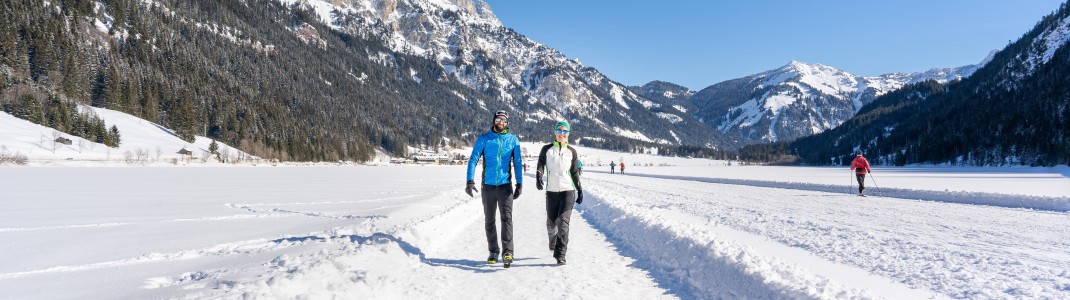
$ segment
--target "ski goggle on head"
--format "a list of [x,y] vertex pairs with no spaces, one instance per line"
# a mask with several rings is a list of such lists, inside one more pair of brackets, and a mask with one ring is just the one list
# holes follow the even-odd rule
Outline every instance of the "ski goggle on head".
[[497,123],[507,123],[508,115],[507,111],[502,110],[500,110],[494,113],[494,122]]

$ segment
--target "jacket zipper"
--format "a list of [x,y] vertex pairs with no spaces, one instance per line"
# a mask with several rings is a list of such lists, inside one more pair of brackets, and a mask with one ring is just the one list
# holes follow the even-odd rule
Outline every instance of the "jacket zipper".
[[[501,134],[499,133],[497,138],[498,144],[498,149],[496,158],[498,163],[498,165],[499,169],[501,165],[502,143],[501,138]],[[496,178],[495,185],[499,185],[501,184],[500,177],[500,170],[495,170]]]

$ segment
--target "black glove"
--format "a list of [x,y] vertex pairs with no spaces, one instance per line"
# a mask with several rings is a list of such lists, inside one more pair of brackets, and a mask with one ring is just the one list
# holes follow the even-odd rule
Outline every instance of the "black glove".
[[521,194],[522,190],[522,186],[521,184],[517,184],[515,187],[515,189],[512,196],[514,198],[512,199],[517,199]]
[[474,181],[469,180],[471,181],[467,181],[465,192],[472,197],[474,197],[473,191],[476,191],[474,192],[478,193],[478,190],[476,188]]
[[581,204],[583,200],[583,195],[582,191],[578,191],[577,193],[576,204]]
[[541,178],[537,178],[536,180],[536,184],[537,190],[543,190],[544,186],[543,182]]

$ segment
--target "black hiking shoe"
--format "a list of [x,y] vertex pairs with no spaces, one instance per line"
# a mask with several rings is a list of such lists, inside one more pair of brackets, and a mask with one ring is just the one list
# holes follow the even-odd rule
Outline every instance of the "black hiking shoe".
[[509,268],[511,265],[513,261],[513,257],[511,253],[506,253],[505,255],[504,253],[503,260],[504,266],[505,268]]
[[490,264],[495,264],[497,263],[498,253],[490,253],[489,258],[488,256],[487,263]]
[[556,261],[558,265],[565,265],[566,263],[565,257],[561,256],[563,257],[556,257]]

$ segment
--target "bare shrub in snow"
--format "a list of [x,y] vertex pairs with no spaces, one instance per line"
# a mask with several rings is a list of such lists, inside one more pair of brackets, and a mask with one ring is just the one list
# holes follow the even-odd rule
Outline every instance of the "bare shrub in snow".
[[225,163],[230,162],[230,149],[228,148],[221,148],[223,149],[219,150],[217,155],[219,158],[220,162],[221,162]]
[[28,163],[28,157],[25,155],[18,152],[13,153],[9,153],[7,147],[0,145],[0,165],[11,163],[19,165],[24,165]]
[[150,156],[149,155],[149,150],[144,148],[138,148],[135,153],[136,159],[138,163],[145,164],[147,163]]
[[61,133],[57,131],[53,131],[51,135],[52,135],[51,144],[51,152],[54,154],[57,149],[59,144],[59,140],[62,135]]

